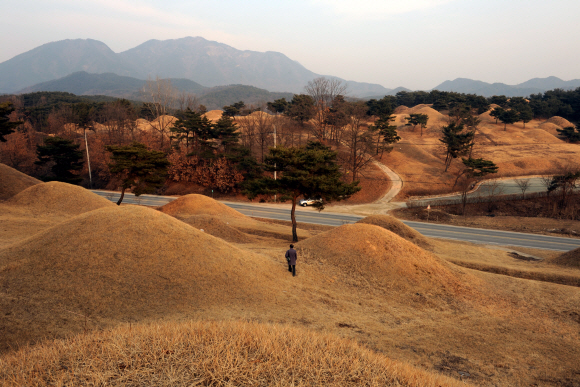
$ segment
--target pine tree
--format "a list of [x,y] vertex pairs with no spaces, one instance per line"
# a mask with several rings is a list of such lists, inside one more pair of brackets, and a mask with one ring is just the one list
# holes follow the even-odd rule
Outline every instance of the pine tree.
[[189,151],[192,147],[194,152],[199,152],[210,145],[208,141],[213,137],[211,121],[200,113],[189,108],[182,114],[180,119],[176,121],[171,129],[172,134],[171,138],[177,140],[178,143],[182,143],[185,139],[186,149]]
[[0,104],[0,142],[5,142],[8,140],[4,137],[14,132],[16,127],[24,123],[20,121],[14,122],[10,122],[10,119],[7,117],[15,110],[11,101]]
[[34,164],[39,165],[53,164],[51,166],[52,176],[47,176],[43,177],[43,181],[59,181],[71,184],[79,184],[83,179],[77,174],[83,167],[83,154],[79,149],[80,146],[69,140],[58,137],[47,137],[44,141],[44,145],[37,145],[37,155],[38,159]]
[[346,199],[361,189],[358,185],[358,181],[348,184],[344,183],[337,160],[337,153],[319,142],[309,142],[306,146],[298,148],[289,148],[283,147],[271,148],[264,161],[264,169],[269,172],[278,171],[278,179],[263,176],[247,183],[244,193],[251,199],[259,195],[271,196],[275,194],[280,195],[279,200],[283,201],[291,200],[292,204],[291,214],[293,241],[297,241],[295,210],[297,202],[300,197],[324,200],[314,204],[320,210],[325,209],[323,204]]
[[427,126],[427,121],[428,123],[429,116],[425,114],[410,114],[410,116],[405,119],[409,122],[405,125],[408,126],[413,126],[413,130],[414,132],[416,126],[420,124],[421,130],[421,137],[423,133],[423,129]]
[[120,205],[124,197],[125,190],[134,187],[133,192],[136,196],[147,193],[153,192],[164,184],[165,178],[169,164],[170,164],[163,151],[148,150],[144,144],[136,142],[128,146],[106,146],[107,151],[111,152],[112,162],[109,166],[110,172],[121,181],[122,193],[117,205]]
[[391,145],[401,140],[401,137],[398,136],[397,129],[397,125],[390,125],[390,121],[394,120],[395,116],[390,115],[386,116],[380,116],[380,118],[375,121],[374,125],[369,126],[369,131],[378,131],[378,135],[376,147],[376,155],[381,151],[381,156],[384,151],[388,152],[393,149]]
[[515,109],[511,109],[509,110],[504,110],[504,111],[500,113],[498,117],[501,122],[504,123],[504,131],[508,130],[507,129],[507,124],[513,124],[519,120],[520,120],[519,115],[519,114]]
[[446,148],[445,170],[446,172],[453,159],[466,155],[468,153],[474,138],[474,131],[464,131],[464,125],[453,122],[448,125],[443,127],[443,137],[439,140],[444,144]]

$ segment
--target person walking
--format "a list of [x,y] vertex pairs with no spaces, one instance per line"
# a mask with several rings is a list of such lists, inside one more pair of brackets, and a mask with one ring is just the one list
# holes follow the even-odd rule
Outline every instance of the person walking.
[[289,251],[287,249],[285,256],[288,263],[288,270],[293,273],[292,274],[294,277],[296,274],[296,270],[295,265],[296,267],[297,254],[296,250],[295,250],[293,245],[291,243]]

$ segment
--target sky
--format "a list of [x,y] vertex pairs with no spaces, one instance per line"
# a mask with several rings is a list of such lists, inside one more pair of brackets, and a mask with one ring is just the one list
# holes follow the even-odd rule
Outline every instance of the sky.
[[151,39],[161,40],[197,36],[227,44],[241,50],[280,52],[318,74],[339,76],[343,79],[380,84],[388,88],[430,89],[446,80],[468,78],[489,82],[517,84],[536,77],[556,76],[565,80],[580,78],[580,0],[346,0],[204,0],[8,0],[3,3],[0,27],[0,63],[48,42],[66,39],[89,38],[101,41],[119,53]]

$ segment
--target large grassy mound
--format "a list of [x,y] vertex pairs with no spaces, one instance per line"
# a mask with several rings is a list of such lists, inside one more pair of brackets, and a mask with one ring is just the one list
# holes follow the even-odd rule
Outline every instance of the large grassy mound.
[[0,305],[4,318],[0,320],[0,350],[44,336],[56,336],[84,328],[84,315],[99,327],[126,321],[141,321],[148,318],[166,317],[205,308],[222,307],[232,304],[239,306],[265,300],[270,296],[263,288],[280,282],[272,280],[278,267],[266,257],[241,250],[222,240],[202,232],[176,219],[152,209],[135,206],[113,206],[80,215],[37,234],[28,239],[0,250],[0,282],[2,286]]
[[71,215],[77,215],[97,209],[108,207],[115,207],[115,204],[108,200],[83,188],[78,186],[60,182],[48,182],[34,185],[17,194],[8,200],[7,204],[27,209],[34,213],[44,214],[57,213]]
[[222,203],[215,200],[204,195],[194,194],[188,194],[161,207],[160,211],[173,216],[184,217],[195,215],[207,215],[238,219],[248,219],[248,217]]
[[362,277],[369,282],[375,281],[380,286],[388,285],[391,289],[399,291],[411,287],[416,289],[423,288],[431,292],[439,292],[459,294],[469,288],[467,281],[474,279],[443,260],[429,253],[410,242],[387,230],[373,225],[359,223],[351,225],[345,225],[302,241],[297,245],[315,259],[321,260],[325,263],[338,267],[344,272]]
[[0,163],[0,201],[8,199],[31,186],[41,183],[40,181],[5,165],[5,164]]
[[412,367],[408,364],[394,361],[350,341],[326,334],[276,325],[266,325],[237,322],[223,323],[195,323],[149,325],[118,328],[112,331],[97,332],[21,350],[0,358],[0,378],[9,386],[70,385],[145,386],[400,386],[428,387],[433,386],[466,386],[462,382]]
[[390,231],[407,240],[423,248],[432,248],[432,246],[428,239],[412,228],[395,218],[387,215],[372,215],[358,221],[357,223],[369,224],[378,226]]

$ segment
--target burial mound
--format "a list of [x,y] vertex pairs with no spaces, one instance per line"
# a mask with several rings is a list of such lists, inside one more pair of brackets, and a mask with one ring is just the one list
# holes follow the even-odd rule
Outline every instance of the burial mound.
[[464,382],[416,368],[408,364],[392,360],[352,341],[323,333],[280,325],[239,322],[184,322],[119,327],[111,331],[97,332],[68,339],[45,343],[0,357],[0,378],[8,382],[5,386],[56,385],[95,385],[119,386],[131,385],[138,386],[289,386],[393,386],[408,387],[465,386]]
[[204,195],[194,194],[190,194],[181,197],[159,208],[159,210],[169,215],[183,217],[195,215],[205,215],[218,216],[224,218],[245,219],[249,219],[248,217],[222,203],[215,200]]
[[369,282],[374,282],[383,286],[396,287],[400,290],[411,287],[415,289],[424,288],[432,292],[460,293],[468,287],[463,273],[457,268],[388,230],[369,224],[358,223],[350,225],[341,226],[298,243],[298,247],[305,250],[316,260],[320,260],[326,265],[330,265],[338,267],[345,272],[364,277]]
[[41,181],[18,171],[4,164],[0,163],[0,201],[8,199],[31,186],[42,183]]
[[81,316],[86,316],[91,324],[101,327],[124,321],[141,321],[148,318],[165,317],[202,308],[221,307],[232,304],[238,306],[265,300],[270,296],[263,288],[269,283],[277,268],[275,264],[266,257],[242,250],[222,240],[202,232],[170,216],[146,207],[113,205],[80,215],[37,234],[26,240],[0,250],[0,281],[3,295],[0,299],[0,309],[11,317],[0,320],[0,350],[45,336],[57,336],[81,329],[86,322]]
[[12,205],[25,207],[35,213],[61,213],[69,215],[77,215],[97,209],[105,207],[115,207],[114,203],[82,187],[60,182],[50,182],[33,185],[9,199],[6,203]]
[[375,225],[390,231],[403,238],[423,248],[427,249],[432,248],[432,246],[428,239],[418,232],[392,216],[384,215],[372,215],[358,221],[357,223]]

